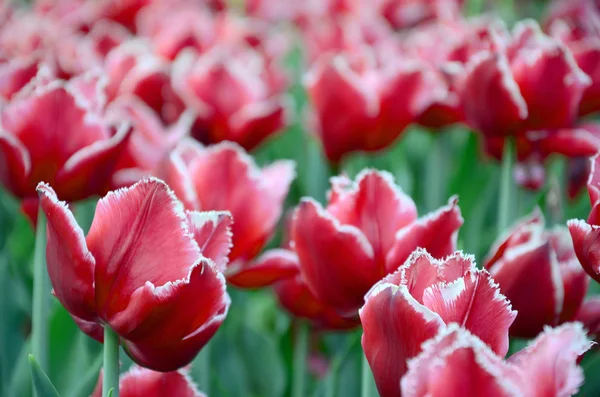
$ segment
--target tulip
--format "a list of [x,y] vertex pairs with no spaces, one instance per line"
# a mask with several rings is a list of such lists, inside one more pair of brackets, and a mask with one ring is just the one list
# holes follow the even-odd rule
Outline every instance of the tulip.
[[424,250],[418,248],[398,271],[386,277],[376,284],[365,297],[365,303],[359,312],[363,327],[362,346],[374,376],[380,396],[400,396],[399,380],[407,370],[407,361],[421,352],[423,342],[433,337],[450,323],[457,323],[481,339],[496,354],[503,357],[508,350],[508,330],[516,315],[507,299],[501,294],[498,286],[487,271],[476,268],[473,257],[458,252],[441,260],[436,260]]
[[510,330],[511,335],[527,338],[533,337],[543,330],[545,325],[555,326],[574,319],[584,299],[590,281],[578,261],[566,228],[556,227],[550,230],[544,230],[544,218],[537,210],[533,215],[519,222],[493,245],[485,266],[499,285],[502,292],[510,301],[519,314]]
[[[356,151],[377,151],[390,145],[439,95],[432,87],[435,83],[434,77],[421,61],[408,59],[392,60],[379,67],[364,50],[361,54],[350,54],[324,55],[311,69],[305,79],[305,84],[314,109],[317,132],[329,160],[335,163],[339,162],[346,154]],[[341,114],[339,108],[345,109]]]
[[[207,397],[198,390],[184,370],[180,370],[176,372],[161,373],[134,366],[126,373],[121,376],[119,381],[120,397],[167,397],[171,396],[184,397]],[[102,397],[102,374],[101,372],[96,388],[90,397]]]
[[106,58],[104,68],[109,80],[107,91],[108,99],[113,100],[120,96],[126,96],[133,95],[138,97],[157,113],[162,120],[167,123],[174,123],[182,113],[184,106],[180,99],[174,91],[171,82],[171,68],[167,62],[153,54],[149,45],[140,39],[125,42],[109,52]]
[[586,298],[580,308],[575,319],[583,324],[590,334],[595,336],[597,342],[600,332],[600,296],[591,296]]
[[516,25],[510,38],[496,37],[494,48],[490,51],[482,51],[474,54],[467,64],[461,94],[466,120],[473,127],[488,137],[518,136],[528,131],[551,130],[573,127],[576,118],[583,93],[592,81],[576,64],[572,54],[563,44],[543,34],[535,22],[525,21]]
[[279,267],[277,263],[261,259],[259,264],[252,261],[263,248],[273,234],[283,211],[283,205],[291,183],[295,176],[294,163],[290,161],[280,160],[260,170],[252,158],[239,146],[230,142],[225,142],[205,148],[187,139],[175,149],[158,174],[165,179],[188,209],[199,210],[226,210],[231,212],[235,220],[232,226],[233,240],[233,247],[229,256],[231,261],[227,268],[220,269],[226,272],[228,281],[240,287],[260,287],[270,284],[282,276],[290,276],[287,266]]
[[464,223],[455,198],[450,199],[449,204],[418,220],[414,202],[394,184],[393,178],[389,173],[372,170],[365,170],[357,176],[355,183],[344,176],[332,178],[332,188],[329,194],[329,203],[325,209],[317,202],[309,198],[304,198],[294,212],[291,228],[292,246],[298,256],[302,275],[310,291],[319,299],[346,317],[354,317],[363,303],[363,297],[375,283],[388,274],[397,270],[417,247],[427,248],[435,257],[442,257],[455,251],[458,228]]
[[41,206],[47,218],[47,267],[55,295],[83,331],[95,339],[102,341],[103,327],[109,327],[118,337],[127,354],[139,365],[161,372],[173,371],[188,364],[215,333],[226,316],[230,301],[225,289],[225,280],[217,268],[225,264],[230,247],[229,228],[232,219],[229,213],[184,211],[182,205],[163,181],[148,178],[130,187],[111,192],[99,201],[89,233],[85,236],[64,202],[59,201],[55,192],[48,184],[38,184]]
[[600,37],[597,26],[600,21],[600,4],[591,0],[575,0],[567,2],[556,2],[551,8],[545,23],[545,29],[552,36],[563,42],[572,52],[575,60],[581,69],[590,76],[592,83],[585,91],[579,109],[579,114],[583,116],[600,110],[600,69],[599,65],[600,57]]
[[[556,328],[546,328],[529,346],[515,354],[505,361],[476,336],[467,330],[455,324],[442,329],[436,336],[423,344],[422,353],[408,362],[408,371],[401,381],[401,393],[403,397],[497,396],[529,396],[533,397],[556,396],[571,396],[577,393],[584,380],[583,370],[577,365],[577,359],[594,344],[588,340],[580,323],[570,323]],[[382,397],[386,397],[400,394],[382,394]]]
[[198,114],[191,135],[203,144],[216,143],[227,140],[237,143],[247,150],[251,150],[287,125],[288,103],[280,82],[275,82],[275,65],[265,65],[265,58],[260,52],[247,48],[237,50],[224,45],[213,48],[205,54],[199,55],[193,50],[187,49],[180,53],[174,63],[172,76],[174,88],[188,106]]
[[37,201],[36,186],[41,180],[51,183],[62,198],[68,201],[75,201],[106,192],[114,165],[127,144],[131,129],[124,126],[115,131],[91,109],[92,105],[86,93],[79,89],[86,85],[80,80],[64,81],[39,75],[37,79],[26,87],[0,111],[0,181],[8,190],[23,201],[24,210],[32,216],[37,212]]
[[38,73],[40,65],[38,61],[33,57],[0,57],[0,100],[5,101],[9,100],[35,77]]
[[600,234],[600,174],[598,171],[600,168],[600,156],[596,155],[591,161],[591,170],[587,185],[592,207],[592,209],[586,223],[586,221],[575,219],[569,220],[567,224],[571,235],[576,255],[580,262],[583,268],[595,281],[600,282],[600,260],[599,247],[597,241]]
[[[379,0],[379,12],[386,17],[390,24],[396,28],[409,28],[421,24],[435,20],[454,19],[460,15],[460,10],[463,4],[464,0]],[[371,2],[363,1],[366,7]]]

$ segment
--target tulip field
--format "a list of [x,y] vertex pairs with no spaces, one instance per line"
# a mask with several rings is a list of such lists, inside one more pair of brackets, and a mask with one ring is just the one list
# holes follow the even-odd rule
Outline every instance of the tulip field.
[[600,200],[600,0],[0,0],[0,397],[600,397]]

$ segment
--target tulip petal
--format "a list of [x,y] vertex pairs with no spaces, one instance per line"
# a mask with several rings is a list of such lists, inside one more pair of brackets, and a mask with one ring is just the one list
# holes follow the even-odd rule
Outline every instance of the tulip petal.
[[508,365],[475,336],[454,324],[441,330],[435,338],[424,343],[422,353],[408,363],[408,371],[401,381],[402,397],[444,396],[449,397],[475,396],[524,397],[519,386],[520,375],[517,370]]
[[232,135],[229,140],[234,141],[247,150],[252,150],[275,132],[280,131],[288,122],[291,106],[287,97],[275,97],[263,102],[256,102],[246,105],[233,115],[230,121],[233,131]]
[[583,371],[577,364],[578,358],[594,344],[588,340],[581,323],[568,323],[553,329],[547,327],[529,346],[509,358],[509,363],[520,369],[526,374],[525,378],[530,387],[530,391],[525,395],[534,397],[553,396],[570,396],[576,394],[579,387],[584,381]]
[[386,261],[386,271],[392,272],[399,268],[409,257],[414,250],[418,248],[425,248],[434,258],[441,258],[451,254],[456,250],[456,245],[458,236],[458,232],[464,221],[458,203],[457,197],[452,197],[447,205],[407,226],[399,230],[395,236],[395,240],[391,249],[387,254]]
[[591,335],[598,335],[600,332],[600,296],[596,295],[595,296],[591,296],[585,299],[578,312],[576,316],[576,321],[581,322]]
[[40,183],[37,188],[40,199],[41,207],[47,218],[47,247],[46,258],[48,271],[56,297],[71,314],[86,321],[92,321],[97,318],[94,297],[94,275],[95,259],[87,248],[83,232],[65,202],[59,201],[53,189],[48,184]]
[[467,66],[465,79],[462,89],[462,96],[465,115],[468,124],[487,135],[498,136],[510,135],[518,129],[520,124],[528,115],[527,104],[521,94],[518,86],[514,80],[506,56],[486,52],[482,52],[472,58]]
[[[119,385],[119,389],[120,397],[162,397],[170,395],[180,397],[207,397],[199,391],[185,370],[164,373],[152,371],[148,369],[136,366],[132,366],[127,372],[120,376]],[[101,372],[95,389],[91,397],[102,397],[102,389],[103,373]]]
[[596,281],[600,283],[600,226],[591,225],[582,220],[569,220],[567,224],[572,238],[575,251],[578,259],[586,273]]
[[509,346],[508,331],[517,314],[511,307],[510,302],[500,292],[499,286],[495,284],[488,272],[484,270],[467,271],[467,274],[451,283],[437,284],[424,291],[423,304],[439,315],[446,324],[456,323],[478,337],[492,349],[497,354],[502,357],[507,353]]
[[152,178],[137,183],[131,187],[112,192],[98,202],[95,216],[86,240],[89,248],[96,260],[95,275],[95,295],[98,311],[102,318],[108,321],[127,306],[131,294],[149,282],[159,287],[168,283],[185,278],[191,266],[201,257],[200,250],[189,228],[188,219],[180,203],[163,181]]
[[501,291],[509,300],[518,313],[517,317],[510,330],[511,335],[526,337],[533,337],[541,331],[544,324],[553,325],[557,324],[564,305],[564,288],[557,257],[549,242],[541,242],[537,239],[526,244],[507,250],[505,256],[490,269],[493,278],[501,287]]
[[297,256],[291,251],[283,249],[273,249],[268,251],[249,263],[241,266],[237,269],[233,265],[226,274],[229,283],[241,288],[260,288],[265,287],[281,280],[295,277],[299,271],[299,265]]
[[379,269],[374,260],[374,253],[372,247],[363,233],[355,227],[350,225],[342,225],[332,216],[324,210],[320,204],[313,200],[304,198],[295,211],[292,224],[291,237],[300,262],[301,271],[310,290],[320,299],[338,310],[343,314],[353,314],[363,304],[363,296],[378,280],[383,274],[383,269]]
[[233,220],[230,213],[226,211],[210,211],[206,212],[190,211],[185,212],[189,223],[188,228],[192,233],[196,242],[198,245],[203,256],[212,260],[220,271],[224,271],[229,260],[228,256],[232,246],[232,238],[231,227]]
[[331,200],[326,210],[342,224],[355,226],[363,232],[374,250],[375,260],[379,263],[383,262],[386,254],[394,243],[396,231],[414,221],[417,216],[416,206],[411,198],[395,185],[393,176],[385,171],[366,170],[361,172],[356,178],[356,182],[343,188],[334,178],[332,182],[335,192],[330,194]]
[[125,352],[137,363],[145,367],[162,372],[173,371],[190,363],[204,345],[210,340],[225,318],[230,304],[230,299],[225,290],[225,279],[210,260],[203,259],[191,269],[187,278],[156,287],[149,282],[134,292],[126,309],[114,316],[110,324],[124,339]]
[[19,140],[7,132],[0,130],[0,183],[17,196],[21,196],[26,194],[24,183],[31,169],[31,161],[26,148]]
[[438,315],[416,301],[404,285],[398,286],[383,283],[377,286],[369,295],[364,305],[359,312],[363,327],[362,346],[374,376],[378,391],[384,397],[400,397],[400,388],[399,381],[407,370],[407,360],[414,357],[420,353],[422,343],[436,335],[444,323]]
[[65,193],[65,199],[70,200],[76,200],[82,193],[86,196],[98,192],[106,191],[114,167],[117,162],[119,157],[126,147],[129,139],[131,135],[132,129],[129,125],[122,125],[114,136],[109,139],[100,140],[75,152],[66,162],[63,167],[56,175],[55,183],[60,191]]
[[358,316],[351,318],[341,317],[332,307],[328,306],[314,296],[303,281],[301,275],[295,277],[291,277],[278,282],[273,286],[280,304],[284,308],[296,317],[304,318],[310,321],[316,327],[320,329],[331,330],[344,330],[356,328],[360,323]]
[[[594,208],[599,201],[600,203],[600,155],[594,155],[590,160],[590,170],[589,177],[587,181],[587,185],[590,202]],[[588,221],[594,224],[595,217],[591,215]]]

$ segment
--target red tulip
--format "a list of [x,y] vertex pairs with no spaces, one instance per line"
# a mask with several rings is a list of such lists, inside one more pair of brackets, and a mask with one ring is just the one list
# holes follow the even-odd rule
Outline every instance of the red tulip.
[[126,42],[110,51],[106,58],[104,68],[109,79],[107,90],[108,96],[111,100],[119,96],[128,95],[134,95],[140,98],[166,122],[171,123],[175,122],[182,112],[184,105],[174,91],[171,82],[171,68],[167,62],[153,54],[150,47],[140,40],[132,40]]
[[554,329],[548,328],[526,348],[505,361],[477,337],[467,330],[454,324],[440,330],[436,337],[423,344],[422,353],[408,362],[408,371],[401,381],[402,397],[421,397],[484,396],[497,397],[520,396],[536,397],[569,396],[576,394],[584,379],[583,372],[577,365],[577,359],[591,347],[591,343],[579,323],[570,323]]
[[182,52],[175,61],[173,73],[173,86],[185,103],[197,113],[197,119],[192,131],[192,136],[201,142],[207,144],[228,140],[239,144],[247,150],[251,150],[273,134],[279,132],[287,123],[288,105],[279,80],[276,84],[274,65],[265,65],[265,57],[259,52],[248,48],[237,50],[224,45],[216,47],[201,56],[189,49]]
[[455,252],[458,229],[463,222],[455,197],[451,199],[448,205],[418,220],[414,202],[397,187],[389,173],[372,170],[365,170],[359,174],[354,183],[345,176],[332,178],[332,189],[329,195],[329,204],[324,210],[318,202],[308,198],[303,199],[295,211],[291,227],[292,246],[299,257],[301,272],[308,287],[316,297],[335,309],[343,316],[354,317],[362,304],[364,296],[373,285],[387,274],[398,269],[417,247],[425,247],[438,258]]
[[585,91],[579,108],[580,115],[586,115],[600,110],[600,53],[600,5],[592,0],[576,0],[567,2],[556,2],[555,6],[551,8],[550,14],[546,20],[545,27],[549,34],[561,41],[571,50],[577,63],[582,70],[591,77],[592,83]]
[[487,271],[476,268],[473,257],[456,253],[442,260],[436,260],[424,250],[418,249],[397,272],[388,276],[375,285],[365,298],[365,303],[359,312],[363,327],[362,346],[374,376],[380,395],[387,397],[400,396],[399,380],[407,370],[407,361],[421,352],[423,342],[433,337],[448,324],[457,323],[479,337],[496,354],[503,357],[508,349],[508,330],[517,315]]
[[156,113],[143,102],[135,97],[120,97],[111,103],[106,110],[106,118],[111,122],[119,123],[125,121],[132,123],[133,131],[131,137],[124,151],[121,155],[115,167],[115,173],[112,179],[112,185],[118,187],[128,186],[151,174],[176,146],[183,137],[189,133],[194,116],[189,112],[183,112],[177,122],[166,127]]
[[596,295],[586,298],[581,306],[579,311],[575,319],[583,324],[590,334],[595,336],[596,341],[600,335],[600,296]]
[[61,196],[68,201],[76,201],[105,192],[111,177],[113,168],[119,156],[126,146],[131,130],[125,126],[116,132],[91,109],[90,99],[83,90],[86,83],[81,79],[68,82],[53,79],[40,74],[35,81],[26,87],[0,111],[0,180],[5,187],[16,196],[25,200],[24,205],[33,208],[37,207],[36,185],[41,181],[46,181],[52,184]]
[[571,235],[577,257],[586,272],[596,281],[600,283],[600,260],[599,247],[597,241],[600,234],[600,174],[598,171],[600,168],[600,155],[597,155],[591,159],[591,169],[588,181],[587,183],[592,209],[587,221],[572,219],[567,222]]
[[[395,28],[408,28],[413,27],[422,23],[434,20],[453,19],[458,17],[462,6],[463,0],[380,0],[379,11]],[[363,1],[368,8],[369,1]]]
[[42,208],[48,218],[47,235],[48,242],[46,259],[50,278],[56,296],[84,332],[98,340],[102,340],[102,327],[109,327],[119,335],[120,342],[129,356],[140,365],[154,370],[166,372],[175,370],[189,364],[220,326],[226,316],[230,301],[225,289],[225,281],[218,268],[226,263],[230,245],[228,225],[232,224],[230,213],[183,211],[182,205],[165,183],[156,179],[149,179],[123,189],[112,192],[99,201],[89,233],[85,237],[65,203],[59,201],[55,193],[49,185],[41,183],[38,187]]
[[467,64],[466,74],[462,83],[462,100],[467,122],[486,136],[499,137],[514,135],[518,136],[528,131],[546,130],[568,128],[574,124],[583,93],[590,83],[590,79],[576,64],[570,51],[559,42],[543,34],[534,22],[523,22],[516,26],[508,43],[498,40],[493,50],[476,53]]
[[175,150],[159,173],[173,189],[188,209],[217,210],[226,210],[231,212],[235,221],[232,227],[233,239],[233,248],[230,255],[231,262],[226,271],[228,281],[242,287],[260,287],[269,284],[280,277],[279,271],[289,277],[289,272],[262,260],[264,267],[252,261],[270,239],[281,216],[284,202],[290,185],[295,176],[294,165],[291,161],[282,160],[260,169],[243,149],[233,143],[225,142],[204,148],[192,141],[185,141]]
[[[121,376],[119,382],[119,392],[121,397],[168,397],[172,396],[183,397],[207,397],[197,389],[197,388],[183,369],[176,372],[161,373],[134,366],[126,373]],[[103,376],[101,372],[96,387],[91,397],[102,397],[102,382]]]
[[545,325],[554,326],[574,319],[585,297],[589,280],[578,261],[566,228],[555,228],[548,231],[544,230],[544,220],[542,214],[536,211],[533,215],[519,222],[495,243],[489,254],[485,266],[519,314],[510,330],[511,335],[528,338],[537,335]]
[[[383,66],[375,65],[365,52],[358,55],[325,55],[312,68],[304,81],[313,105],[317,122],[316,128],[329,161],[338,162],[345,155],[354,151],[377,151],[391,144],[438,96],[435,87],[435,78],[423,63],[413,60],[396,60],[385,62]],[[341,114],[339,108],[345,109]]]

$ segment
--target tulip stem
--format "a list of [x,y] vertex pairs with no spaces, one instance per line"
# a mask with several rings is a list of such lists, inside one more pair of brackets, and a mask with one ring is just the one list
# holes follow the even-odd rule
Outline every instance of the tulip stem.
[[104,347],[103,356],[104,368],[103,373],[102,396],[105,397],[109,396],[110,391],[112,390],[112,397],[119,397],[119,337],[110,327],[106,326],[104,328]]
[[497,224],[498,228],[498,234],[501,235],[509,226],[511,221],[510,214],[513,181],[512,183],[512,170],[514,159],[514,146],[513,141],[509,136],[506,140],[502,156],[502,162],[500,188],[499,206],[498,213],[498,220]]
[[197,366],[198,382],[199,386],[206,395],[210,395],[211,377],[211,362],[210,358],[211,352],[211,344],[207,343],[202,349],[198,355],[196,362]]
[[305,396],[305,388],[306,366],[308,349],[309,327],[307,323],[301,320],[298,324],[294,345],[293,379],[292,388],[292,397],[301,397]]
[[47,364],[48,330],[47,323],[49,307],[50,282],[46,266],[46,218],[44,212],[40,209],[38,213],[36,231],[36,235],[34,257],[34,268],[32,310],[32,324],[31,339],[32,353],[41,368],[46,371],[48,370]]
[[367,358],[363,353],[362,358],[361,395],[361,397],[371,397],[376,395],[374,392],[374,383],[369,364]]
[[439,207],[444,202],[445,188],[445,163],[444,159],[445,153],[448,144],[441,133],[431,133],[432,137],[432,148],[428,163],[425,168],[424,200],[425,200],[427,211],[432,211]]

